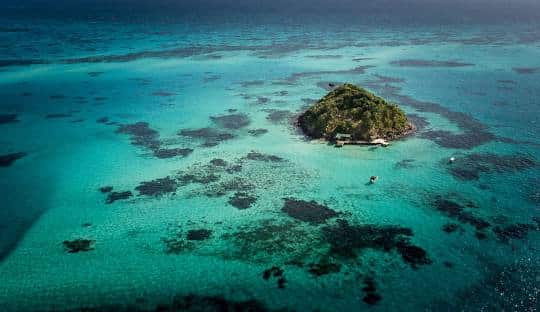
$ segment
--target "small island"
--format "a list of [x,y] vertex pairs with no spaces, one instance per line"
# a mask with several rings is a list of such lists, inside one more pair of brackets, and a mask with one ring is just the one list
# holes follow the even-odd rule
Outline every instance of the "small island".
[[415,128],[408,120],[405,114],[397,105],[389,103],[382,98],[375,95],[364,89],[351,84],[343,84],[332,91],[299,116],[298,124],[307,136],[317,139],[324,139],[330,141],[335,141],[337,146],[341,146],[345,144],[377,144],[388,145],[387,141],[398,139],[412,132]]

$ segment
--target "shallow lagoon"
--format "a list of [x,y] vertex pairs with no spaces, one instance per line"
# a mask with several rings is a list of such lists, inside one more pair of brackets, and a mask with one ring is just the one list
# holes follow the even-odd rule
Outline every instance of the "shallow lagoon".
[[[31,22],[4,18],[2,23],[31,28],[25,32],[2,31],[1,59],[18,61],[0,62],[0,127],[3,131],[0,174],[3,201],[0,222],[1,281],[0,304],[6,310],[79,310],[83,308],[141,310],[229,306],[237,308],[311,310],[443,310],[514,309],[532,312],[538,304],[539,252],[539,84],[540,48],[535,25],[424,26],[385,27],[306,24],[277,19],[260,27],[253,21],[203,23],[165,21],[141,23],[105,20],[82,22],[45,19]],[[305,106],[327,93],[328,83],[353,82],[398,103],[422,125],[416,135],[381,148],[347,146],[340,149],[303,138],[291,121]],[[71,252],[63,241],[86,239],[90,245]],[[375,185],[367,183],[372,174],[380,177]]]

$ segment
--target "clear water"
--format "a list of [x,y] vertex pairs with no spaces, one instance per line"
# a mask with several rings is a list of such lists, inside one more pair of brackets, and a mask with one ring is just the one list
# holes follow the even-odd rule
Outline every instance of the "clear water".
[[[0,154],[26,152],[25,156],[0,168],[2,199],[0,214],[0,305],[3,311],[106,309],[154,310],[158,307],[179,308],[189,294],[196,298],[190,308],[215,308],[216,297],[244,307],[249,300],[266,309],[339,311],[348,310],[503,310],[534,311],[538,306],[540,275],[540,178],[540,33],[535,22],[460,24],[418,23],[364,23],[350,17],[325,21],[319,16],[288,18],[275,14],[199,18],[152,15],[123,19],[113,14],[102,17],[32,16],[14,10],[0,19],[0,68],[0,114],[16,114],[16,122],[3,122]],[[294,126],[293,118],[314,100],[326,94],[329,82],[357,84],[400,104],[419,126],[418,133],[384,148],[349,146],[340,149],[304,138]],[[148,146],[131,144],[134,137],[117,129],[142,121],[159,133],[159,148],[192,148],[190,155],[159,159]],[[311,223],[291,216],[283,208],[288,199],[302,200],[304,210],[315,209],[311,200],[338,213],[330,218]],[[143,195],[137,188],[142,182],[168,177],[176,184],[165,194]],[[177,135],[181,130],[207,128],[234,135],[230,140],[216,141]],[[69,253],[62,242],[81,238],[93,240],[92,250]],[[108,194],[98,190],[111,185],[114,191],[131,191],[133,196],[106,204]],[[398,246],[404,242],[427,252],[416,264]],[[246,114],[249,124],[243,125],[236,119],[228,128],[210,117]],[[238,209],[229,202],[237,194],[257,199],[246,209]],[[264,271],[275,266],[283,269],[284,288],[278,287],[279,276],[263,279]],[[209,230],[207,239],[189,240],[189,230]],[[178,182],[188,174],[208,179],[199,183]],[[315,263],[332,263],[338,270],[316,271]],[[352,227],[336,235],[344,219]],[[413,233],[393,235],[391,229],[397,227]],[[453,223],[458,228],[450,234],[442,228]],[[215,158],[226,161],[225,167],[209,163]],[[366,183],[372,174],[380,177],[376,184]],[[380,296],[378,302],[367,303],[370,294]],[[350,229],[370,229],[359,236]],[[366,290],[371,278],[377,290]],[[268,130],[254,136],[253,129]],[[345,256],[339,246],[353,253]]]

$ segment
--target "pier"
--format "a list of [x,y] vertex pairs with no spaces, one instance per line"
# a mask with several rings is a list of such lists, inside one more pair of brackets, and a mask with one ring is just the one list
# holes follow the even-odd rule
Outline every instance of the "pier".
[[375,139],[370,141],[362,140],[352,140],[350,139],[350,135],[336,135],[336,138],[335,147],[342,147],[345,145],[380,145],[386,148],[389,144],[386,140],[382,139]]

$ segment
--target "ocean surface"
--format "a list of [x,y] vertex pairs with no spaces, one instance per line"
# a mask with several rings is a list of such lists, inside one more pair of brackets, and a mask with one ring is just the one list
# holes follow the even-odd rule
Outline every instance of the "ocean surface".
[[[391,15],[313,13],[282,14],[278,11],[201,14],[189,11],[135,12],[125,9],[57,11],[11,7],[0,14],[0,305],[2,311],[163,311],[184,310],[408,311],[538,311],[540,293],[540,23],[530,19],[481,20],[407,20]],[[341,148],[305,138],[295,125],[295,117],[338,84],[355,83],[401,106],[418,129],[413,135],[391,143],[389,147],[347,146]],[[375,184],[368,183],[371,175],[380,177]]]

